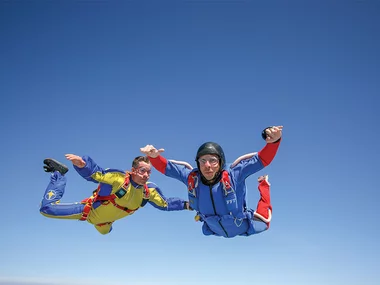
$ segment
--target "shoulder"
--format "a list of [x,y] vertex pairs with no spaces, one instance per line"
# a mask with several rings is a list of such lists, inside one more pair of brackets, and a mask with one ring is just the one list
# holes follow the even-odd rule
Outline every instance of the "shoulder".
[[193,168],[188,162],[182,161],[173,160],[169,160],[169,162],[170,162],[177,165],[181,165],[190,170],[194,169]]
[[156,197],[157,193],[159,196],[163,196],[163,194],[161,190],[158,186],[158,185],[153,182],[148,181],[146,184],[148,189],[150,193],[151,196],[152,194],[152,197]]
[[120,183],[121,186],[124,183],[126,175],[126,172],[116,169],[105,169],[103,173],[104,181],[109,184],[113,184],[116,183],[116,184]]
[[126,172],[122,170],[119,169],[107,168],[104,170],[104,173],[117,173],[121,174],[125,176],[126,174]]
[[229,165],[228,169],[231,169],[235,167],[239,164],[248,160],[252,158],[258,154],[259,153],[255,152],[253,153],[249,153],[241,156],[236,159],[233,163]]
[[158,189],[159,187],[154,182],[148,181],[146,184],[149,189]]

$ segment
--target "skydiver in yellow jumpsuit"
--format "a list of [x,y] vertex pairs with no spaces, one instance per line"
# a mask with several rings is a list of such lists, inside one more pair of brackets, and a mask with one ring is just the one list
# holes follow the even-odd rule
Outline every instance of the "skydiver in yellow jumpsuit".
[[144,156],[138,156],[133,161],[131,170],[126,172],[118,169],[104,169],[95,163],[95,161],[88,156],[81,157],[73,154],[65,154],[66,158],[73,163],[74,169],[85,179],[98,184],[98,187],[91,197],[85,199],[80,202],[72,203],[59,203],[64,194],[66,183],[66,174],[68,170],[67,166],[53,159],[49,158],[44,160],[44,170],[51,173],[50,182],[47,187],[41,203],[40,211],[42,215],[51,218],[81,220],[90,222],[102,234],[108,234],[112,229],[113,222],[132,214],[147,203],[160,210],[167,211],[173,211],[189,209],[188,202],[178,198],[165,198],[158,186],[151,182],[148,182],[151,172],[151,165],[149,159]]

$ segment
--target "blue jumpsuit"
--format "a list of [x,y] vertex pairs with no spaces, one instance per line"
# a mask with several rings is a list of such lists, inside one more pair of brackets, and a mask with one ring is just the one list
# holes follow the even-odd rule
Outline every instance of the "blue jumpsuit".
[[[169,160],[161,156],[155,158],[149,157],[152,164],[156,169],[167,176],[175,179],[189,186],[189,176],[195,172],[197,181],[196,186],[191,192],[195,191],[196,200],[189,196],[190,207],[197,211],[201,221],[203,222],[202,230],[204,235],[212,235],[230,238],[237,236],[247,236],[260,233],[268,229],[271,216],[272,207],[270,201],[269,184],[263,182],[259,184],[260,198],[256,210],[246,209],[246,178],[268,166],[275,156],[280,143],[280,140],[276,143],[269,143],[259,152],[245,155],[236,160],[233,164],[229,165],[223,169],[227,172],[232,189],[234,193],[234,199],[229,200],[225,193],[224,184],[220,181],[213,185],[207,185],[202,182],[199,169],[190,169],[188,163],[181,163]],[[257,216],[263,218],[258,221]]]
[[257,172],[263,168],[263,166],[256,156],[241,162],[233,168],[225,167],[230,177],[231,185],[236,194],[237,209],[240,209],[237,215],[231,215],[227,208],[223,187],[223,183],[221,181],[214,185],[210,186],[203,184],[201,180],[199,171],[196,169],[191,170],[180,164],[173,163],[169,160],[166,167],[165,175],[176,179],[188,185],[188,177],[192,171],[197,171],[198,185],[195,190],[197,196],[198,204],[196,209],[203,222],[202,231],[204,235],[212,235],[221,236],[229,238],[239,235],[246,236],[262,232],[267,229],[267,225],[263,221],[253,220],[253,210],[245,209],[246,184],[245,179],[251,174]]

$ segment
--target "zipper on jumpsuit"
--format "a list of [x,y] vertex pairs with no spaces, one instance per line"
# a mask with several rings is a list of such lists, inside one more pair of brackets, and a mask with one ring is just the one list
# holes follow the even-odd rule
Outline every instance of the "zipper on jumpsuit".
[[[210,192],[210,196],[212,203],[215,216],[216,214],[217,216],[216,211],[215,205],[212,192],[212,187],[211,185],[209,186]],[[227,232],[219,220],[218,222],[226,235],[228,238],[228,234]]]

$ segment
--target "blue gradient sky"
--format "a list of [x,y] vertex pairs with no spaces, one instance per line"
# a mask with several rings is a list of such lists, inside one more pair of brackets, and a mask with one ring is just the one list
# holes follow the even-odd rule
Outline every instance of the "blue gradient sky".
[[[378,173],[380,62],[380,1],[327,0],[315,1],[192,1],[0,1],[0,59],[1,197],[0,284],[9,284],[10,280],[24,284],[57,284],[212,285],[216,284],[317,285],[376,285],[379,279],[379,188],[375,181]],[[48,219],[39,214],[39,202],[50,178],[42,169],[42,159],[52,157],[63,161],[65,152],[91,156],[103,167],[129,169],[132,159],[139,154],[139,148],[149,143],[166,149],[165,157],[194,163],[195,152],[202,142],[212,140],[221,144],[230,163],[242,154],[260,150],[265,145],[259,134],[265,126],[284,124],[283,143],[272,165],[248,179],[248,204],[254,208],[258,198],[256,177],[267,172],[270,176],[274,214],[271,229],[260,235],[230,239],[203,236],[191,212],[160,212],[150,206],[115,224],[112,234],[101,236],[89,223]],[[89,195],[96,185],[82,180],[69,163],[67,192],[62,202],[78,201]],[[187,197],[186,186],[154,171],[151,178],[169,196]]]

